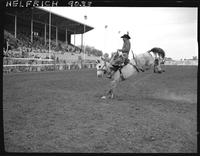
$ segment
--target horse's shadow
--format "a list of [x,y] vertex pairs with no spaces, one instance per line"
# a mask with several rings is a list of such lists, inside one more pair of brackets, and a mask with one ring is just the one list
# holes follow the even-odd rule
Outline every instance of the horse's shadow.
[[140,98],[139,99],[137,95],[129,95],[127,94],[121,95],[122,94],[118,95],[120,94],[115,94],[113,98],[109,97],[104,98],[106,99],[101,98],[105,95],[104,94],[98,93],[94,95],[94,98],[100,100],[104,101],[103,100],[118,101],[131,102],[129,101],[139,100]]

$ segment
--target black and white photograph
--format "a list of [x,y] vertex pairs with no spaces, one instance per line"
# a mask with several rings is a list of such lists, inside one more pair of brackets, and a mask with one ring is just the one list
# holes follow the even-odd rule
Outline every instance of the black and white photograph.
[[94,5],[92,1],[68,1],[65,6],[57,6],[57,1],[38,1],[6,0],[4,9],[3,32],[4,40],[2,51],[3,69],[2,73],[3,89],[3,99],[2,97],[4,151],[8,153],[197,153],[197,102],[198,52],[198,7],[169,7],[161,6],[157,7],[127,6],[103,6],[99,7]]

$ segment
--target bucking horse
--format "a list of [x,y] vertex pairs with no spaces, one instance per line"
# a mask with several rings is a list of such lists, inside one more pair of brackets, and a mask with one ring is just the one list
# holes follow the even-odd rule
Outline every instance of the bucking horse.
[[[136,75],[140,72],[146,72],[144,71],[151,69],[153,66],[153,72],[156,73],[161,73],[165,71],[161,68],[161,64],[164,64],[165,60],[165,53],[163,49],[156,47],[152,48],[152,49],[147,51],[147,52],[136,55],[132,50],[133,58],[129,60],[122,66],[116,67],[116,69],[112,77],[111,82],[111,86],[106,95],[105,95],[100,98],[104,99],[109,98],[114,98],[114,92],[119,82],[123,81],[134,75]],[[109,73],[110,71],[111,61],[120,56],[119,52],[115,52],[112,56],[110,60],[110,61],[102,57],[101,58],[97,60],[96,65],[97,73],[97,77],[103,77],[103,75]]]

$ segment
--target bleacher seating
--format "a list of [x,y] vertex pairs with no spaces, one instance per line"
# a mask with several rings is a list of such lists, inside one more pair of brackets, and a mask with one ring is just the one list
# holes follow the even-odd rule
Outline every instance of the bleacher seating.
[[[34,53],[48,53],[49,45],[49,43],[48,39],[45,46],[45,43],[44,38],[39,36],[34,36],[33,38],[33,42],[31,42],[30,37],[29,35],[22,33],[18,32],[17,37],[16,39],[14,36],[14,35],[5,30],[4,31],[4,38],[9,39],[9,43],[11,46],[12,51],[20,51],[24,53],[24,54],[27,53],[33,52]],[[81,52],[80,48],[70,44],[66,45],[66,43],[59,40],[57,46],[55,40],[51,40],[51,51],[53,52],[57,52],[61,51],[64,53],[68,53],[66,52],[73,53],[79,53]]]
[[93,61],[97,59],[98,57],[99,56],[89,55],[85,55],[84,57],[83,51],[81,54],[81,49],[71,44],[66,45],[66,43],[59,40],[57,46],[55,40],[51,40],[51,53],[49,53],[49,50],[48,45],[49,47],[48,39],[46,45],[45,44],[44,38],[39,36],[33,36],[33,42],[31,42],[30,37],[30,35],[23,33],[18,32],[17,37],[15,39],[14,35],[5,30],[4,31],[4,38],[9,39],[9,45],[11,46],[11,50],[8,51],[8,57],[21,58],[40,58],[44,59],[51,58],[58,58],[59,61],[64,61],[71,62],[78,61],[80,57],[81,59],[85,58],[85,60],[89,60]]

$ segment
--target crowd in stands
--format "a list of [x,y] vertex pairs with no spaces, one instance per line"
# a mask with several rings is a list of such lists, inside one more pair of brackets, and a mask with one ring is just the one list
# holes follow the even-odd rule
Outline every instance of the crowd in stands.
[[[16,39],[14,36],[14,35],[5,30],[4,31],[4,39],[7,40],[9,49],[4,48],[7,54],[4,56],[19,57],[30,57],[30,55],[34,55],[34,53],[48,53],[49,51],[49,41],[47,40],[45,45],[45,41],[43,37],[37,36],[33,36],[33,41],[32,43],[30,38],[31,38],[29,34],[23,33],[18,32],[17,37]],[[62,54],[67,53],[81,53],[81,49],[80,48],[70,44],[65,44],[67,43],[58,40],[58,41],[57,45],[55,40],[51,40],[51,44],[50,44],[52,53],[53,52],[61,52]]]
[[[47,39],[46,44],[44,38],[39,36],[33,36],[33,42],[31,42],[31,39],[30,34],[18,31],[17,35],[17,39],[13,34],[5,30],[4,31],[4,36],[3,57],[5,58],[3,62],[4,66],[3,68],[5,72],[15,72],[38,71],[44,71],[42,70],[49,71],[54,70],[54,66],[16,66],[18,67],[12,66],[7,66],[5,65],[26,64],[38,64],[39,61],[43,64],[52,64],[51,60],[46,61],[38,60],[40,58],[45,59],[49,59],[49,58],[55,60],[56,64],[60,64],[61,65],[55,68],[60,68],[60,67],[68,69],[70,65],[71,66],[75,68],[81,64],[82,67],[82,65],[83,52],[81,51],[81,47],[79,47],[60,41],[51,40],[51,53],[49,53],[49,43]],[[91,63],[95,63],[96,62],[96,58],[94,57],[98,57],[95,54],[101,54],[97,51],[96,50],[92,58],[91,55],[91,49],[95,50],[94,48],[90,48],[86,47],[85,49],[89,49],[88,54],[90,54],[90,57],[89,55],[85,58],[84,62],[87,62],[83,66],[87,66],[86,64]],[[9,59],[11,58],[38,58],[38,59],[34,60],[24,59]]]

